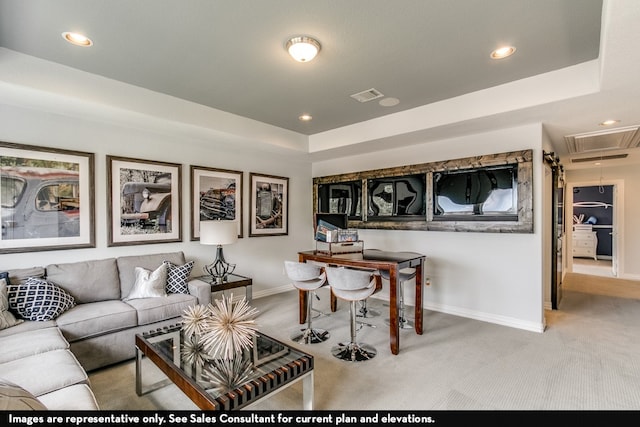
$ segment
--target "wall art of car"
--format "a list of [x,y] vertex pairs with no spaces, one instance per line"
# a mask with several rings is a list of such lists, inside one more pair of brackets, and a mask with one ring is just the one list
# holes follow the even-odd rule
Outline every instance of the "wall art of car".
[[2,167],[0,180],[1,190],[1,206],[2,240],[17,239],[63,237],[75,237],[80,235],[80,205],[79,176],[77,171],[48,168],[32,167],[15,167]]
[[155,177],[153,182],[128,182],[123,185],[122,190],[123,204],[122,202],[121,226],[140,226],[144,228],[156,227],[163,232],[167,232],[171,231],[171,174],[162,174]]
[[235,210],[235,184],[231,184],[226,188],[222,189],[212,188],[200,194],[200,220],[210,220],[219,219],[234,220],[236,215]]

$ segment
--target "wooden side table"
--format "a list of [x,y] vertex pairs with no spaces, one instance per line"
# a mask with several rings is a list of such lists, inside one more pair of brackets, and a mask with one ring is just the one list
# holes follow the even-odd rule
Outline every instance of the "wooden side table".
[[252,279],[247,277],[235,274],[228,274],[225,280],[221,283],[217,283],[215,279],[210,275],[204,275],[195,278],[211,285],[211,290],[212,294],[216,292],[223,292],[223,291],[237,288],[244,287],[247,303],[252,303]]

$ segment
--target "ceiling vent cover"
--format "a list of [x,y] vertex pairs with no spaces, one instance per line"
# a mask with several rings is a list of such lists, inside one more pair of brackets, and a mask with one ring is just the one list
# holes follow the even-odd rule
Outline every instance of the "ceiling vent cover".
[[628,157],[628,153],[625,153],[621,154],[616,154],[612,155],[598,156],[579,158],[572,158],[571,161],[573,163],[590,162],[594,162],[606,160],[621,159]]
[[383,94],[374,88],[373,88],[351,95],[351,97],[362,103],[370,101],[384,96]]
[[610,130],[578,134],[565,136],[565,141],[570,154],[594,152],[606,150],[635,148],[640,145],[640,133],[638,130],[640,126],[633,126],[631,127],[619,128]]

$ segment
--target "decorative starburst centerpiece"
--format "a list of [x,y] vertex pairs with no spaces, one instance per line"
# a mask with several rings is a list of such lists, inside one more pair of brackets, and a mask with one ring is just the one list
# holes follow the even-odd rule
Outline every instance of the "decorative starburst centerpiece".
[[[245,298],[234,304],[233,299],[233,293],[227,300],[224,296],[221,300],[214,300],[215,304],[199,305],[189,308],[184,312],[182,328],[186,338],[197,337],[197,343],[207,354],[211,358],[219,358],[231,360],[237,355],[241,354],[244,350],[253,346],[253,338],[257,331],[257,325],[255,321],[258,311],[247,303]],[[188,351],[185,346],[183,350]]]
[[217,393],[223,393],[235,389],[248,380],[253,370],[253,366],[250,359],[239,357],[232,359],[218,359],[210,361],[203,369],[203,378],[209,382],[209,386],[208,390],[214,391]]

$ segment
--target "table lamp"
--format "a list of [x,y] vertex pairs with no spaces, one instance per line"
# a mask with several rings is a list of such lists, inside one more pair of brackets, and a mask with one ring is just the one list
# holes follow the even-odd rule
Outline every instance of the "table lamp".
[[236,265],[227,263],[224,258],[222,246],[236,242],[238,237],[237,226],[237,221],[219,220],[214,220],[210,221],[200,221],[200,243],[207,245],[217,245],[216,256],[215,261],[211,264],[205,266],[204,271],[215,279],[216,283],[221,283],[225,280],[226,276],[234,271]]

